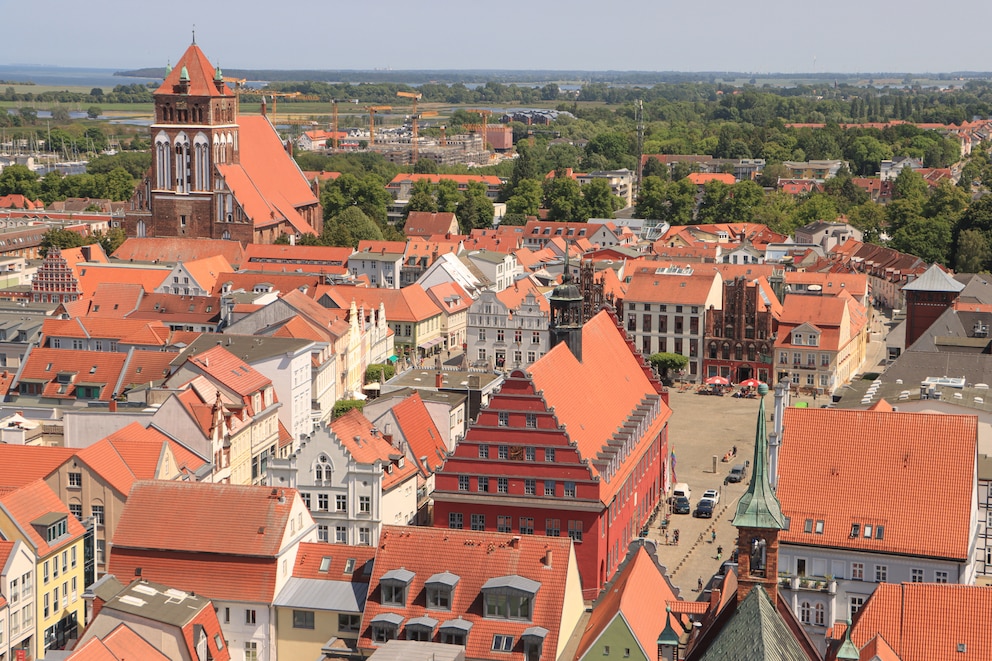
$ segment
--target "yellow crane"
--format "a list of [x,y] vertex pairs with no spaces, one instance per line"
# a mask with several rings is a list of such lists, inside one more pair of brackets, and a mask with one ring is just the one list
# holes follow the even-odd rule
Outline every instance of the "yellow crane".
[[473,128],[481,126],[481,130],[483,138],[483,142],[484,148],[488,137],[487,128],[488,130],[488,119],[493,113],[493,111],[489,109],[466,109],[466,112],[478,114],[481,116],[482,120],[481,125],[465,125],[466,128],[472,127]]
[[334,151],[338,149],[338,113],[337,100],[332,98],[332,143]]
[[392,110],[391,106],[380,105],[382,106],[370,106],[367,108],[369,112],[369,131],[370,135],[369,140],[369,146],[370,148],[374,146],[374,118],[377,113]]

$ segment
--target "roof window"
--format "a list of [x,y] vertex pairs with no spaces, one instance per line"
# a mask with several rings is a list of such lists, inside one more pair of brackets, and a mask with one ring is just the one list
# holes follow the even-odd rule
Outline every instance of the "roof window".
[[319,568],[319,572],[325,572],[329,571],[329,569],[331,562],[331,556],[324,556],[321,560]]

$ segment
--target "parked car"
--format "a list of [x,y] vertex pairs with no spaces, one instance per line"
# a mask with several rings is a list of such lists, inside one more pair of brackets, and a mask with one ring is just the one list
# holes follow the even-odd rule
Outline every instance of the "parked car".
[[705,491],[704,492],[702,498],[705,499],[709,499],[713,501],[715,505],[719,503],[720,497],[719,491],[714,489],[710,489]]
[[691,510],[691,504],[687,497],[677,497],[673,499],[672,508],[673,513],[678,514],[689,514]]
[[739,483],[745,478],[746,472],[746,466],[743,464],[738,464],[733,466],[725,481],[731,483]]
[[712,518],[715,502],[708,498],[702,498],[697,505],[695,511],[693,512],[693,516],[699,518]]

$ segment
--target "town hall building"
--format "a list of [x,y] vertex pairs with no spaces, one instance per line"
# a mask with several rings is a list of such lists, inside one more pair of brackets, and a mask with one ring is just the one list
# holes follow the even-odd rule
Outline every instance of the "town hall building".
[[194,41],[173,68],[168,68],[164,82],[154,93],[155,116],[149,132],[153,148],[151,169],[135,194],[124,224],[128,236],[209,238],[234,240],[246,243],[271,243],[284,234],[295,238],[321,231],[322,217],[318,196],[283,144],[273,125],[264,114],[255,116],[239,115],[237,95],[225,82],[220,68],[214,68]]

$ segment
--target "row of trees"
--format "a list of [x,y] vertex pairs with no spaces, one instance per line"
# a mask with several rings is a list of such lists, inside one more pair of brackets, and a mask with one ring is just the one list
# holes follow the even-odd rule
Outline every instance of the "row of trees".
[[93,104],[104,103],[152,103],[154,88],[146,85],[138,84],[116,85],[111,92],[106,92],[101,88],[92,88],[89,93],[65,90],[37,92],[17,92],[13,86],[7,86],[0,95],[0,101],[6,102],[23,103]]
[[[129,200],[133,193],[135,178],[129,168],[119,165],[112,165],[108,160],[92,162],[86,174],[63,175],[57,171],[52,171],[42,176],[22,165],[12,165],[5,168],[0,173],[0,196],[11,194],[20,194],[32,200],[41,200],[46,205],[69,198],[97,198],[118,201]],[[140,170],[137,176],[143,174],[144,170]]]
[[46,256],[50,248],[55,247],[62,249],[72,248],[99,243],[105,252],[110,255],[126,240],[126,234],[122,228],[112,228],[106,232],[96,231],[93,235],[85,236],[77,232],[55,228],[48,231],[43,235],[40,250],[42,257]]

